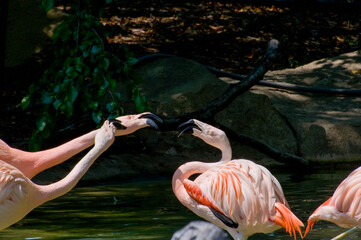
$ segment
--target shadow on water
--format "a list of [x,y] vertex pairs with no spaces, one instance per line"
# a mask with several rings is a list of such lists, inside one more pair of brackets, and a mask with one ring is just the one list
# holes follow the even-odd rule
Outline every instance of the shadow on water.
[[[156,180],[145,180],[123,183],[114,183],[88,187],[77,187],[64,196],[49,202],[32,211],[25,219],[0,233],[0,239],[83,239],[146,239],[169,240],[174,232],[193,220],[200,220],[197,216],[181,205],[173,194],[171,186],[171,179],[158,179]],[[319,171],[300,177],[281,171],[274,174],[279,180],[284,190],[287,199],[294,213],[306,224],[308,216],[331,195],[336,187],[351,171],[337,170],[335,171]],[[322,221],[314,225],[314,230],[310,232],[306,239],[315,239],[322,240],[330,239],[345,230],[331,223]],[[262,239],[289,239],[293,239],[282,229],[270,234],[257,234],[249,238],[249,240]],[[348,238],[349,239],[361,239],[361,231]]]

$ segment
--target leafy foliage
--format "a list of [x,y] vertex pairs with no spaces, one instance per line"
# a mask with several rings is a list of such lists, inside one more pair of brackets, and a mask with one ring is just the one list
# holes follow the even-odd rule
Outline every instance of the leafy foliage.
[[[99,124],[103,118],[113,118],[120,114],[124,111],[120,104],[122,97],[119,91],[118,82],[127,80],[130,82],[127,92],[134,100],[137,110],[142,111],[149,108],[145,98],[138,89],[140,78],[134,75],[131,68],[137,61],[125,45],[118,45],[123,55],[123,60],[117,57],[105,49],[102,39],[98,32],[99,24],[99,19],[90,14],[85,10],[79,8],[78,1],[77,11],[58,26],[52,37],[54,60],[52,64],[44,73],[41,79],[29,87],[28,93],[22,100],[21,104],[23,109],[27,108],[30,103],[41,103],[40,111],[37,116],[36,127],[31,137],[29,148],[33,150],[39,149],[43,140],[49,137],[51,133],[60,121],[67,121],[76,113],[90,113],[94,122]],[[43,9],[47,11],[54,5],[53,0],[42,0]]]

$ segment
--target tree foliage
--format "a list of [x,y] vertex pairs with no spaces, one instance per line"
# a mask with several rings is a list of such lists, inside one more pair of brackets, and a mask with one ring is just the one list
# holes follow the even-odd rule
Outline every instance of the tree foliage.
[[[118,85],[120,81],[129,81],[127,92],[129,96],[133,98],[136,107],[139,111],[143,111],[149,107],[145,98],[138,89],[141,79],[133,74],[132,67],[137,60],[124,44],[118,45],[123,56],[119,57],[106,50],[99,29],[99,18],[89,13],[90,1],[84,1],[85,5],[81,8],[79,0],[76,5],[71,7],[77,10],[57,27],[52,37],[52,42],[54,61],[44,73],[41,79],[30,86],[27,94],[22,100],[21,105],[24,110],[31,104],[40,104],[40,109],[36,121],[36,128],[31,136],[29,148],[33,150],[39,149],[43,140],[49,137],[60,121],[67,121],[74,115],[75,111],[79,113],[90,113],[94,122],[98,124],[105,118],[113,118],[125,111],[120,105],[122,98]],[[45,11],[50,10],[54,4],[53,0],[43,0],[42,4]]]

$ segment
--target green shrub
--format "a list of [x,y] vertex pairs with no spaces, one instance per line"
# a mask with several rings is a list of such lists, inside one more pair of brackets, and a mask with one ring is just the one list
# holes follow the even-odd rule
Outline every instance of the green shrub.
[[[77,10],[57,27],[52,37],[52,44],[54,61],[38,81],[30,85],[28,93],[22,100],[21,104],[23,109],[27,108],[30,103],[40,105],[36,121],[36,128],[32,134],[29,145],[30,150],[40,149],[43,140],[50,137],[51,133],[60,122],[69,120],[75,113],[90,113],[94,122],[98,124],[104,119],[116,117],[124,111],[120,104],[123,97],[119,92],[118,84],[122,81],[128,81],[129,90],[125,91],[131,96],[138,111],[142,112],[149,108],[145,98],[138,89],[140,78],[135,76],[131,68],[137,60],[124,44],[118,46],[123,56],[119,57],[106,50],[103,41],[104,37],[100,36],[99,31],[100,26],[99,18],[89,14],[87,9],[79,7],[80,3],[78,0],[78,6],[73,6]],[[52,0],[43,0],[42,5],[47,12],[54,4]],[[89,9],[90,1],[85,1],[86,5]]]

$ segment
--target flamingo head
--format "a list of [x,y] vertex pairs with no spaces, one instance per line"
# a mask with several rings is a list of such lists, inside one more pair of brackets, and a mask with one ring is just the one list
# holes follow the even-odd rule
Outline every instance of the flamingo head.
[[164,121],[160,118],[154,114],[149,112],[145,112],[147,113],[143,113],[134,115],[129,115],[121,116],[113,120],[110,120],[117,129],[116,133],[115,131],[115,136],[119,136],[126,135],[130,134],[142,128],[147,127],[151,127],[157,130],[159,130],[159,128],[158,124],[160,124]]
[[217,148],[221,150],[224,156],[225,157],[230,160],[231,156],[231,149],[229,141],[224,131],[221,130],[208,124],[202,122],[196,119],[192,119],[179,125],[178,129],[183,129],[178,136],[179,137],[185,134],[190,133],[195,136],[201,139],[208,144]]
[[313,225],[317,222],[309,219],[308,222],[308,224],[303,237],[305,237],[308,233],[310,231],[313,229]]

